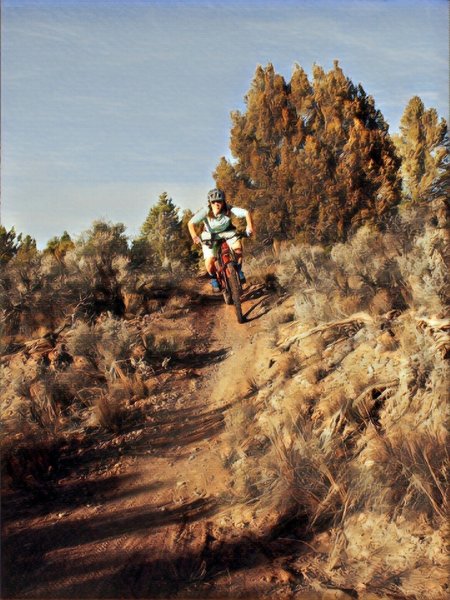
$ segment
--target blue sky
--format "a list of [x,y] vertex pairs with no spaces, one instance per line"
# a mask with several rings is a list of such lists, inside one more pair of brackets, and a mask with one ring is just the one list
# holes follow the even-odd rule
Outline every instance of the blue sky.
[[212,174],[221,156],[229,154],[230,111],[244,108],[244,95],[248,90],[257,65],[271,63],[289,81],[295,61],[310,75],[314,62],[329,70],[337,58],[346,75],[372,95],[394,133],[406,104],[413,95],[420,95],[427,108],[435,106],[440,116],[448,118],[448,9],[446,0],[245,0],[233,1],[203,0],[178,1],[128,0],[2,0],[2,225],[34,236],[42,248],[49,238],[66,230],[76,236],[98,218],[125,223],[129,235],[134,236],[161,192],[167,191],[178,206],[194,210],[202,206],[208,189],[213,185]]

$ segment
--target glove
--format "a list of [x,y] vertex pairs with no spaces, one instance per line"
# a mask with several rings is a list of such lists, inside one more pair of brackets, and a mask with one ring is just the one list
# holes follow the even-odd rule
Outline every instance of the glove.
[[246,232],[246,236],[250,238],[253,232],[249,229],[247,227]]

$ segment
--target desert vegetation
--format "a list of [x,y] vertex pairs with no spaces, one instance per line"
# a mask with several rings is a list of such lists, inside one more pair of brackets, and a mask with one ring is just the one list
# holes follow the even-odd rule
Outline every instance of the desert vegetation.
[[[448,504],[447,398],[449,345],[448,218],[448,142],[445,122],[415,97],[406,107],[398,135],[391,138],[382,116],[361,86],[354,85],[337,65],[327,74],[317,66],[311,84],[299,65],[288,84],[270,66],[258,68],[248,96],[246,113],[232,113],[231,147],[234,161],[221,160],[214,176],[233,203],[254,209],[260,237],[247,245],[245,270],[249,286],[244,302],[264,308],[256,317],[251,316],[228,348],[218,345],[230,314],[213,312],[215,299],[203,292],[198,251],[192,246],[186,227],[191,211],[181,214],[166,192],[152,206],[137,238],[129,240],[124,224],[98,221],[74,240],[66,231],[39,251],[33,238],[0,227],[2,482],[7,522],[16,522],[11,506],[58,507],[73,500],[69,491],[79,479],[95,481],[126,468],[123,458],[150,457],[168,468],[177,458],[186,462],[182,481],[168,480],[174,504],[161,506],[148,523],[183,523],[176,542],[196,537],[187,525],[197,518],[203,525],[200,548],[188,555],[133,568],[146,580],[155,576],[164,591],[159,572],[178,580],[177,592],[191,586],[198,595],[219,574],[241,571],[244,548],[269,547],[272,562],[284,566],[280,594],[337,589],[356,597],[445,598],[448,591],[446,552]],[[218,463],[225,480],[211,489],[199,489],[206,465],[195,467],[201,443],[211,439],[215,446],[206,449],[206,463]],[[205,381],[214,374],[223,390],[220,406],[209,406],[211,391]],[[220,365],[229,362],[226,381],[220,382]],[[149,597],[145,581],[133,597]],[[7,593],[18,595],[13,573]],[[182,498],[191,478],[193,498]]]
[[[271,511],[271,527],[280,527],[292,537],[309,535],[310,551],[289,564],[296,574],[317,589],[331,587],[405,597],[445,597],[448,582],[446,554],[448,495],[448,453],[447,449],[449,322],[446,312],[449,290],[446,275],[448,232],[444,222],[436,226],[442,204],[435,203],[427,207],[407,207],[381,234],[369,226],[361,228],[345,243],[338,243],[329,249],[306,245],[287,247],[279,258],[274,274],[289,293],[294,314],[281,307],[271,317],[273,355],[268,365],[256,364],[252,388],[253,416],[250,420],[244,407],[241,419],[252,424],[251,430],[236,426],[237,416],[229,421],[229,433],[235,435],[232,445],[243,450],[232,455],[230,463],[243,502],[253,503],[256,527],[265,521],[266,511]],[[258,279],[261,270],[260,259],[254,264]]]

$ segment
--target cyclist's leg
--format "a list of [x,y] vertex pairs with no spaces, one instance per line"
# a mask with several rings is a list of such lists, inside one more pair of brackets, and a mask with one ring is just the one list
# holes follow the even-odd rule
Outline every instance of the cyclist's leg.
[[231,240],[231,246],[235,254],[238,266],[238,272],[241,283],[246,283],[246,279],[242,269],[243,252],[241,240],[239,239],[235,241]]
[[237,261],[239,265],[241,264],[242,260],[242,244],[241,240],[236,240],[235,242],[234,238],[231,238],[230,242],[236,256]]
[[214,276],[216,275],[215,258],[213,257],[209,257],[205,259],[205,267],[209,275]]
[[230,241],[232,249],[233,249],[236,256],[237,262],[240,266],[241,265],[243,257],[243,253],[241,240],[239,239],[235,241],[233,237]]
[[205,267],[207,271],[210,276],[214,276],[216,272],[215,261],[215,249],[210,247],[205,244],[202,244],[203,255],[205,263]]
[[217,279],[216,266],[215,267],[216,257],[216,248],[212,248],[202,243],[203,256],[204,254],[205,267],[208,273],[213,291],[216,292],[220,291],[220,286]]

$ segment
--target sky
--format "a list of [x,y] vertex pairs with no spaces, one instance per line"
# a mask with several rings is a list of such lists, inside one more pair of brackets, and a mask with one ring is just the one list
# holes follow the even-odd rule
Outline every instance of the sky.
[[207,191],[215,185],[212,174],[222,155],[229,159],[230,111],[246,109],[244,100],[257,66],[271,64],[289,82],[294,64],[299,63],[310,77],[314,63],[330,71],[335,58],[353,83],[361,83],[389,124],[391,133],[398,131],[401,116],[411,96],[419,95],[427,108],[435,107],[440,117],[448,118],[448,6],[446,0],[164,0],[2,0],[2,120],[1,224],[34,237],[41,248],[66,229],[74,238],[98,219],[125,223],[129,237],[134,237],[161,193],[166,191],[178,207],[196,210],[205,204]]

